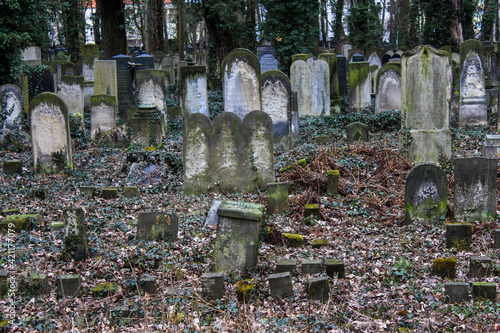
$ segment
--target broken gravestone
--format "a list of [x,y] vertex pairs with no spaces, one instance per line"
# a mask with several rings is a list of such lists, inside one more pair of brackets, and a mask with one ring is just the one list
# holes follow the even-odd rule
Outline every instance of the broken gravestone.
[[76,261],[89,258],[89,252],[84,217],[84,212],[82,208],[77,208],[75,209],[65,209],[63,212],[63,219],[65,223],[65,231],[64,244],[65,246],[64,255],[69,256]]
[[137,231],[137,239],[150,240],[164,240],[175,241],[177,240],[178,224],[178,215],[159,212],[150,212],[148,213],[142,213],[138,214]]

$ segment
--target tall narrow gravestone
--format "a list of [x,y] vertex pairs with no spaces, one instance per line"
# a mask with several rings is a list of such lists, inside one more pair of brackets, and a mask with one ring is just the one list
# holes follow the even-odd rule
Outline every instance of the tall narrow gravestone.
[[475,220],[480,220],[482,221],[496,217],[497,197],[497,159],[481,157],[474,157],[470,158],[455,158],[454,208],[455,218],[466,221]]
[[251,52],[245,49],[235,49],[225,56],[221,66],[221,74],[223,82],[224,111],[235,113],[242,119],[252,111],[262,109],[261,105],[260,84],[259,78],[260,72],[260,65],[256,56]]
[[83,115],[84,111],[84,77],[80,76],[61,76],[61,88],[57,93],[65,102],[68,108],[68,113],[78,113]]
[[402,67],[402,128],[400,132],[399,145],[401,153],[405,154],[410,159],[416,162],[437,162],[441,159],[451,159],[451,133],[449,125],[449,103],[451,91],[451,70],[448,53],[437,50],[430,46],[419,46],[410,52],[403,53]]
[[94,95],[105,95],[118,96],[117,62],[115,60],[97,60],[94,64]]
[[18,131],[21,127],[23,118],[22,95],[21,89],[17,86],[12,84],[5,84],[0,87],[0,142],[9,131]]
[[447,181],[445,173],[438,166],[428,163],[417,165],[411,169],[406,178],[405,195],[405,224],[409,224],[415,222],[424,222],[428,220],[434,220],[446,215],[447,209]]
[[340,96],[346,96],[347,94],[347,63],[346,58],[342,55],[338,55],[337,58],[338,75],[339,93]]
[[193,113],[201,113],[209,116],[208,104],[207,81],[206,66],[185,66],[180,69],[181,77],[180,82],[182,94],[181,101],[181,105],[186,112]]
[[340,113],[341,102],[339,92],[339,79],[337,63],[337,55],[334,53],[324,53],[319,55],[319,59],[327,62],[329,68],[330,78],[330,106],[334,109],[336,113]]
[[285,147],[291,147],[291,120],[292,116],[291,111],[291,86],[290,81],[287,76],[283,72],[275,70],[270,70],[261,75],[262,99],[262,111],[266,112],[272,119],[273,125],[274,142],[282,145]]
[[166,91],[168,84],[167,74],[164,70],[150,69],[145,70],[140,70],[136,72],[136,81],[137,97],[139,105],[155,105],[161,113],[164,120],[166,121],[167,117],[166,98]]
[[394,65],[389,64],[384,66],[377,72],[377,90],[375,108],[375,112],[381,112],[389,110],[401,110],[401,71],[399,67]]
[[93,139],[97,132],[102,132],[114,129],[116,125],[116,115],[117,103],[116,96],[106,95],[95,95],[91,97],[91,136]]
[[53,93],[43,93],[36,96],[30,103],[28,115],[30,120],[33,160],[35,166],[39,165],[48,171],[52,170],[53,154],[62,154],[66,164],[71,167],[72,165],[71,142],[69,133],[68,110],[66,103],[60,97]]
[[459,116],[459,126],[474,125],[487,125],[488,120],[485,84],[483,69],[481,59],[477,53],[470,51],[467,55],[464,61],[460,81],[460,93]]
[[370,70],[369,63],[364,61],[358,62],[349,62],[349,79],[350,101],[350,106],[357,111],[360,111],[371,106],[371,75]]
[[89,258],[89,253],[84,216],[84,212],[82,208],[77,208],[75,209],[65,209],[63,212],[63,217],[65,224],[65,238],[64,242],[65,248],[64,253],[77,261],[80,260]]
[[94,82],[94,62],[99,59],[99,46],[95,44],[86,44],[81,46],[82,64],[82,75],[84,78],[85,82]]
[[219,206],[218,213],[218,222],[216,242],[213,254],[214,262],[214,271],[223,273],[232,277],[237,277],[242,273],[245,268],[250,268],[256,265],[259,246],[259,234],[265,207],[265,205],[231,201],[225,201]]
[[125,55],[120,54],[111,58],[116,61],[117,77],[117,90],[118,112],[120,119],[127,119],[127,110],[134,105],[133,99],[132,88],[132,77],[131,72],[129,67],[130,57]]

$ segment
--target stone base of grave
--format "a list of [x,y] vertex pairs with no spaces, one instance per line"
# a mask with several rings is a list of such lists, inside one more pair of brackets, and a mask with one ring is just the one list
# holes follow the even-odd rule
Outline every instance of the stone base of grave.
[[462,100],[459,109],[459,128],[472,125],[479,126],[486,126],[488,122],[488,117],[486,99],[481,101],[474,101],[474,103],[466,103]]
[[447,160],[451,159],[451,130],[409,130],[409,139],[404,133],[400,133],[399,138],[399,148],[403,155],[416,163],[427,162],[440,162],[443,158]]
[[486,157],[496,158],[500,157],[500,135],[492,134],[494,135],[486,135],[486,138],[483,149],[483,156]]

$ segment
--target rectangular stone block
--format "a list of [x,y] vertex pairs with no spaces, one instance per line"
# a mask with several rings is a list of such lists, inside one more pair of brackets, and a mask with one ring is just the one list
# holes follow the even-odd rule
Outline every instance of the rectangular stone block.
[[451,302],[457,302],[466,301],[468,300],[469,284],[466,282],[447,282],[449,283],[445,283],[445,297],[446,295],[448,301]]
[[224,297],[225,290],[224,283],[224,277],[222,273],[206,273],[201,276],[202,290],[202,297],[206,299],[219,299]]
[[22,161],[18,160],[8,160],[3,163],[3,169],[5,174],[13,175],[14,174],[21,174],[22,172]]
[[495,229],[494,242],[494,247],[495,249],[499,249],[500,247],[500,229]]
[[271,292],[271,296],[276,298],[289,297],[293,296],[293,290],[290,272],[286,272],[282,273],[278,273],[269,275],[268,279],[270,287]]
[[472,224],[464,223],[447,223],[446,226],[446,244],[447,248],[455,248],[465,250],[470,249],[472,242]]
[[138,214],[137,233],[137,239],[150,240],[163,240],[176,241],[178,232],[178,215],[159,212],[151,212],[149,213],[142,213]]
[[321,273],[322,271],[322,262],[319,260],[304,260],[301,265],[303,274],[312,274]]
[[278,259],[276,269],[276,273],[290,272],[291,276],[295,276],[296,274],[296,270],[297,260],[295,259]]
[[155,295],[157,294],[156,277],[154,276],[145,276],[140,278],[139,282],[143,292],[148,294],[151,295]]
[[491,258],[487,257],[471,257],[470,260],[470,276],[473,277],[484,278],[482,277],[490,276],[492,272],[492,263]]
[[34,226],[39,226],[42,222],[42,216],[38,214],[23,214],[19,215],[10,215],[3,219],[0,223],[0,233],[6,233],[10,230],[16,233],[23,231],[27,231],[32,230]]
[[497,296],[496,283],[478,282],[472,284],[472,297],[475,299],[487,299],[492,301],[495,302],[497,301]]
[[57,277],[56,283],[56,287],[57,293],[65,297],[75,297],[79,293],[81,286],[81,278],[80,274],[64,274],[66,275],[61,275]]
[[306,285],[307,292],[309,297],[314,300],[319,300],[324,303],[328,302],[330,293],[328,277],[318,277],[307,280]]
[[281,214],[289,209],[288,190],[288,182],[279,182],[275,183],[271,183],[267,184],[267,193],[268,209],[271,214]]
[[139,190],[137,186],[127,186],[123,188],[123,196],[127,198],[131,198],[138,197],[139,195]]
[[8,270],[4,269],[0,269],[0,297],[2,297],[7,294],[8,290],[9,290],[9,286],[8,282],[9,274]]
[[333,278],[338,277],[339,279],[341,278],[345,278],[345,266],[343,261],[341,260],[327,260],[326,263],[326,273],[329,277]]

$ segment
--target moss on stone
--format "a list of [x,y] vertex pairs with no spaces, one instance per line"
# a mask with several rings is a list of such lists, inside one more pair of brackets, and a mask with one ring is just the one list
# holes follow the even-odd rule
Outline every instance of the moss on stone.
[[330,176],[338,176],[338,178],[340,174],[339,170],[328,170],[327,175]]
[[303,242],[303,236],[299,234],[285,233],[281,234],[286,238],[291,248],[292,247],[298,247],[302,246]]
[[328,240],[324,239],[313,239],[311,242],[312,247],[315,248],[320,248],[326,246],[330,245],[329,244]]
[[116,283],[112,283],[108,282],[109,283],[101,283],[95,286],[92,290],[93,297],[106,297],[111,296],[116,293],[118,289],[118,285]]
[[350,63],[349,64],[349,81],[350,89],[354,89],[367,79],[370,73],[369,63],[367,62],[352,62]]
[[301,60],[306,61],[312,56],[308,54],[293,54],[291,58],[291,63],[296,62],[294,61]]
[[20,215],[10,215],[8,216],[0,222],[0,232],[8,232],[10,229],[17,233],[23,230],[27,231],[32,230],[33,226],[37,225],[41,225],[42,221],[42,216],[38,214],[22,214]]
[[246,303],[249,301],[252,294],[255,291],[256,287],[256,280],[254,279],[245,279],[247,280],[238,281],[236,290],[238,301]]
[[433,261],[433,265],[432,267],[433,273],[439,276],[444,279],[447,278],[452,280],[455,279],[456,275],[456,264],[457,262],[455,258],[438,258]]

